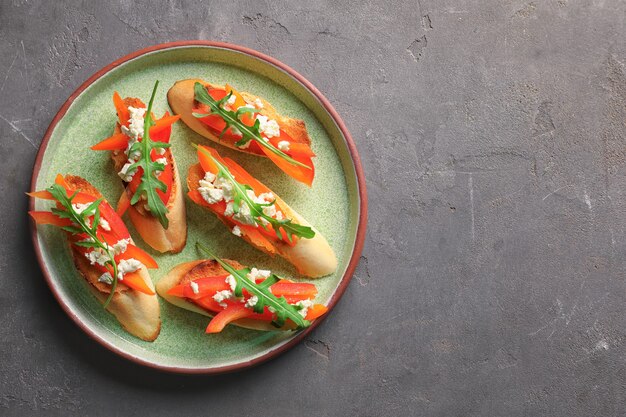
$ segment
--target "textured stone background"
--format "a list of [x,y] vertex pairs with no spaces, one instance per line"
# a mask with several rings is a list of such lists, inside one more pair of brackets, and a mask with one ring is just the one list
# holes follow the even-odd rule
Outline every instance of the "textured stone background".
[[[618,0],[461,0],[373,1],[275,2],[130,1],[118,2],[0,0],[0,228],[2,235],[0,258],[0,415],[184,415],[365,416],[394,415],[455,416],[618,416],[626,411],[625,251],[626,247],[626,3]],[[227,41],[251,47],[276,57],[308,77],[335,105],[357,141],[368,180],[371,212],[366,247],[355,278],[339,306],[310,339],[279,358],[250,371],[218,377],[181,377],[147,370],[114,356],[84,335],[61,310],[43,281],[28,236],[25,199],[35,154],[45,130],[61,104],[83,80],[110,61],[142,47],[166,41],[197,38]]]

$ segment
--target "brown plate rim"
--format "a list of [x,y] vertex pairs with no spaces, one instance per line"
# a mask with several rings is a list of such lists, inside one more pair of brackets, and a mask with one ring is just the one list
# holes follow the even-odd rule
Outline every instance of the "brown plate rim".
[[[282,70],[299,82],[315,96],[328,112],[345,138],[355,169],[359,198],[359,218],[354,249],[346,270],[329,302],[328,309],[332,310],[347,288],[359,261],[365,240],[367,223],[367,202],[366,183],[360,159],[354,142],[343,121],[326,97],[310,82],[295,70],[278,60],[255,50],[231,43],[200,40],[188,40],[163,43],[138,50],[114,61],[93,74],[74,91],[60,108],[47,129],[38,151],[34,166],[30,189],[34,191],[44,155],[53,131],[76,98],[93,83],[111,70],[132,59],[157,51],[182,47],[201,46],[226,49],[246,54],[268,63]],[[37,237],[37,227],[31,221],[31,235],[37,258],[48,286],[64,311],[87,335],[109,350],[133,362],[158,370],[182,374],[218,374],[236,371],[257,365],[278,356],[296,345],[321,323],[327,314],[287,342],[251,360],[223,366],[202,368],[189,368],[177,366],[166,366],[143,359],[127,352],[102,338],[88,327],[69,307],[56,289],[42,254]],[[30,197],[29,209],[34,210],[34,198]]]

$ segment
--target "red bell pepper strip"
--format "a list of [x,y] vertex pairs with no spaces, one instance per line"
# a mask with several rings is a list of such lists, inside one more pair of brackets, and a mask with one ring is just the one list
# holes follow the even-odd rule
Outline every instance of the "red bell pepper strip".
[[238,303],[229,306],[213,317],[206,329],[206,333],[218,333],[222,331],[227,324],[239,319],[248,317],[254,314],[252,310],[245,307],[243,303]]
[[60,218],[51,212],[47,211],[29,211],[29,215],[33,218],[36,224],[48,224],[60,227],[70,226],[72,223],[70,219]]
[[222,275],[220,276],[206,277],[193,280],[193,281],[198,287],[198,292],[194,293],[190,283],[181,284],[170,289],[166,294],[195,300],[209,296],[212,296],[219,291],[231,289],[225,280],[228,275]]
[[271,292],[277,297],[285,296],[294,298],[297,301],[314,298],[317,294],[317,289],[314,284],[290,282],[286,280],[281,280],[271,286]]

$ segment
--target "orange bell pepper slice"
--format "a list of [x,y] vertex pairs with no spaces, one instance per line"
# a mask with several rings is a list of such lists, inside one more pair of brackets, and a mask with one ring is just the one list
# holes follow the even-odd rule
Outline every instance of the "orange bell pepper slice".
[[119,200],[118,201],[116,212],[120,217],[123,216],[130,206],[130,200],[126,191],[125,189],[120,196]]
[[155,121],[155,125],[150,128],[150,136],[152,140],[162,142],[169,143],[171,131],[171,127],[174,123],[180,119],[180,115],[171,116],[169,112],[165,112],[162,118]]
[[316,304],[314,305],[308,309],[305,319],[311,321],[316,319],[323,315],[328,311],[327,307],[321,304]]
[[99,151],[100,150],[107,150],[111,151],[116,150],[125,150],[128,145],[129,137],[123,133],[119,133],[113,135],[94,145],[90,149]]
[[128,126],[129,121],[130,117],[130,113],[124,101],[116,90],[113,95],[113,100],[116,110],[118,117],[119,123],[124,126]]
[[137,260],[150,269],[154,269],[158,268],[157,262],[147,253],[135,245],[129,244],[127,247],[126,251],[114,257],[117,263],[118,262],[123,259],[128,259],[133,258]]
[[295,179],[311,187],[315,173],[315,169],[310,157],[291,157],[295,160],[307,166],[308,167],[304,167],[292,164],[265,147],[261,147],[266,156],[280,168],[285,173]]
[[126,285],[132,289],[150,295],[154,295],[155,293],[148,285],[141,276],[138,272],[133,272],[124,274],[123,278],[120,282]]

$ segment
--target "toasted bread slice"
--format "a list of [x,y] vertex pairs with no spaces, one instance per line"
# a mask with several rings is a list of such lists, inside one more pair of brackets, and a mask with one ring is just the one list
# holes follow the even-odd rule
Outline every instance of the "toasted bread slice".
[[[176,266],[164,277],[158,282],[156,288],[159,295],[167,301],[174,305],[187,310],[210,317],[215,315],[211,312],[203,309],[194,303],[183,298],[167,294],[169,290],[181,284],[185,284],[194,279],[205,277],[218,276],[228,274],[216,260],[198,260],[180,264]],[[262,322],[257,320],[247,319],[240,319],[230,323],[241,327],[255,330],[270,331],[280,330],[268,322]],[[244,267],[237,262],[230,260],[223,260],[238,270]],[[284,326],[283,330],[288,330],[289,326]]]
[[[332,249],[326,240],[319,231],[312,226],[301,216],[290,207],[279,197],[274,193],[277,202],[286,217],[301,225],[312,227],[315,232],[315,236],[311,239],[300,238],[293,247],[282,241],[272,241],[272,247],[261,246],[257,245],[244,234],[242,238],[259,249],[272,256],[276,253],[293,264],[300,273],[311,278],[319,278],[333,273],[337,267],[337,259]],[[199,187],[199,180],[204,177],[204,171],[199,163],[189,167],[187,182],[190,191],[195,190]],[[227,219],[222,216],[218,216],[223,223],[230,229],[232,229],[233,224]]]
[[[187,79],[176,82],[169,90],[167,96],[170,107],[175,113],[181,116],[181,120],[189,127],[197,133],[221,145],[247,153],[263,156],[266,156],[259,148],[253,147],[243,149],[235,146],[234,141],[228,141],[215,134],[205,125],[192,115],[195,104],[194,84],[198,82],[208,87],[212,88],[225,89],[224,86],[217,85],[198,79]],[[258,112],[266,116],[270,119],[276,120],[284,131],[297,143],[302,143],[310,145],[311,140],[306,129],[304,121],[297,119],[285,117],[277,113],[273,106],[262,98],[246,92],[240,92],[241,96],[247,101],[251,103],[258,99],[263,103],[263,108]]]
[[[173,170],[172,190],[166,206],[168,211],[166,216],[170,222],[167,229],[162,226],[159,220],[138,205],[129,207],[128,212],[131,221],[142,238],[149,246],[160,252],[179,253],[186,245],[187,234],[186,211],[180,177],[176,162],[172,155],[171,161]],[[119,151],[112,151],[111,155],[115,171],[119,172],[127,161],[126,155]],[[125,103],[130,106],[145,106],[139,99],[125,98]],[[116,122],[115,134],[121,133],[120,124]],[[128,198],[133,197],[128,194]]]
[[[113,314],[125,330],[144,341],[154,341],[160,333],[161,324],[159,303],[156,294],[150,295],[133,290],[124,285],[123,281],[118,284],[113,297],[107,308],[109,312]],[[75,265],[81,274],[87,281],[92,292],[102,304],[110,294],[111,287],[98,281],[101,273],[93,267],[84,256],[72,251]],[[99,191],[83,178],[76,176],[66,175],[65,180],[71,187],[98,198],[102,197]],[[154,286],[145,267],[137,271],[150,289],[154,290]]]

